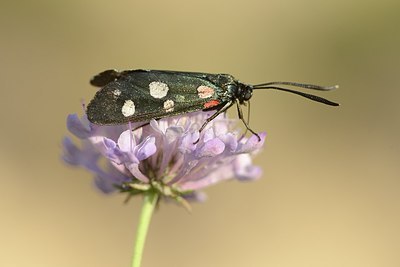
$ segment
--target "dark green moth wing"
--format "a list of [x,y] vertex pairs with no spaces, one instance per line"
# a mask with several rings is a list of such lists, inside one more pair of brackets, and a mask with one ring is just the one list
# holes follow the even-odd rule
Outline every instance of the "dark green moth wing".
[[92,81],[98,81],[93,84],[98,86],[105,82],[107,84],[98,91],[93,99],[89,104],[87,108],[88,120],[96,124],[107,125],[126,123],[130,121],[135,122],[148,121],[153,118],[156,119],[207,109],[216,109],[222,104],[220,95],[223,93],[218,75],[212,74],[185,72],[132,70],[122,72],[110,71],[102,72],[106,74],[96,76]]

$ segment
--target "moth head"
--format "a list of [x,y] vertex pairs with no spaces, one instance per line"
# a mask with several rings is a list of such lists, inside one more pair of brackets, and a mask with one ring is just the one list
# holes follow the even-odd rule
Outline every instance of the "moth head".
[[253,92],[253,87],[250,85],[244,84],[239,82],[236,84],[232,84],[228,85],[228,91],[230,86],[231,88],[231,92],[234,92],[235,97],[238,99],[241,104],[242,104],[247,101],[249,101],[252,96]]

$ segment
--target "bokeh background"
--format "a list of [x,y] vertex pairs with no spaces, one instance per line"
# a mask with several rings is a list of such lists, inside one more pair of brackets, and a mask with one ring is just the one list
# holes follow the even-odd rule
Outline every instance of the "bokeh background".
[[96,90],[87,83],[92,75],[109,68],[127,69],[142,68],[231,73],[243,82],[258,83],[275,80],[308,82],[326,85],[340,84],[340,90],[319,95],[341,103],[339,108],[329,107],[288,94],[269,91],[255,92],[252,102],[251,124],[254,129],[268,131],[265,149],[254,161],[265,169],[262,179],[253,183],[228,182],[208,189],[208,202],[194,205],[192,214],[173,204],[163,205],[154,216],[146,246],[143,266],[232,266],[361,267],[400,266],[400,130],[398,105],[400,94],[400,2],[396,0],[364,1],[332,0],[204,1],[97,1],[93,0],[73,1],[2,1],[0,5],[0,212],[0,266],[87,267],[129,266],[141,199],[135,199],[124,206],[122,195],[104,196],[94,189],[90,174],[83,170],[66,167],[60,160],[62,137],[67,134],[65,120],[68,113],[82,113],[80,101],[90,99]]

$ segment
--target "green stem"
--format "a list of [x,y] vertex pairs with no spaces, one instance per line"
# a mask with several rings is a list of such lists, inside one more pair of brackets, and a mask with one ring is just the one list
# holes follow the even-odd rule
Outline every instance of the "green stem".
[[143,204],[139,220],[139,224],[138,224],[136,237],[135,244],[132,261],[132,267],[140,267],[141,262],[143,254],[144,246],[147,233],[153,212],[157,202],[158,198],[158,194],[155,192],[148,192],[144,194]]

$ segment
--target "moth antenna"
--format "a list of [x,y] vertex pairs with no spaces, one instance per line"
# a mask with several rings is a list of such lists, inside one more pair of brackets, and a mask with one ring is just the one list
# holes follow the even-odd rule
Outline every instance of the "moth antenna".
[[[259,86],[257,87],[252,87],[255,89],[270,89],[288,92],[291,93],[296,94],[314,101],[328,105],[333,106],[339,106],[339,104],[326,99],[318,96],[306,93],[293,90],[286,88],[279,87],[275,86]],[[314,89],[316,88],[314,88],[306,87],[310,89]],[[329,87],[320,87],[323,88],[331,88]],[[319,90],[319,89],[315,89],[317,90]],[[311,85],[306,85],[309,86]]]
[[259,89],[269,87],[272,85],[286,85],[303,88],[308,89],[318,90],[323,91],[328,91],[333,90],[339,88],[339,86],[338,85],[330,86],[321,86],[317,85],[300,83],[294,82],[267,82],[269,83],[258,84],[253,86],[254,89]]
[[327,91],[334,90],[339,88],[339,85],[328,86],[324,86],[312,84],[305,83],[289,82],[270,82],[266,83],[263,83],[254,85],[253,88],[255,89],[268,86],[275,85],[286,85],[303,88],[308,89],[323,91]]

